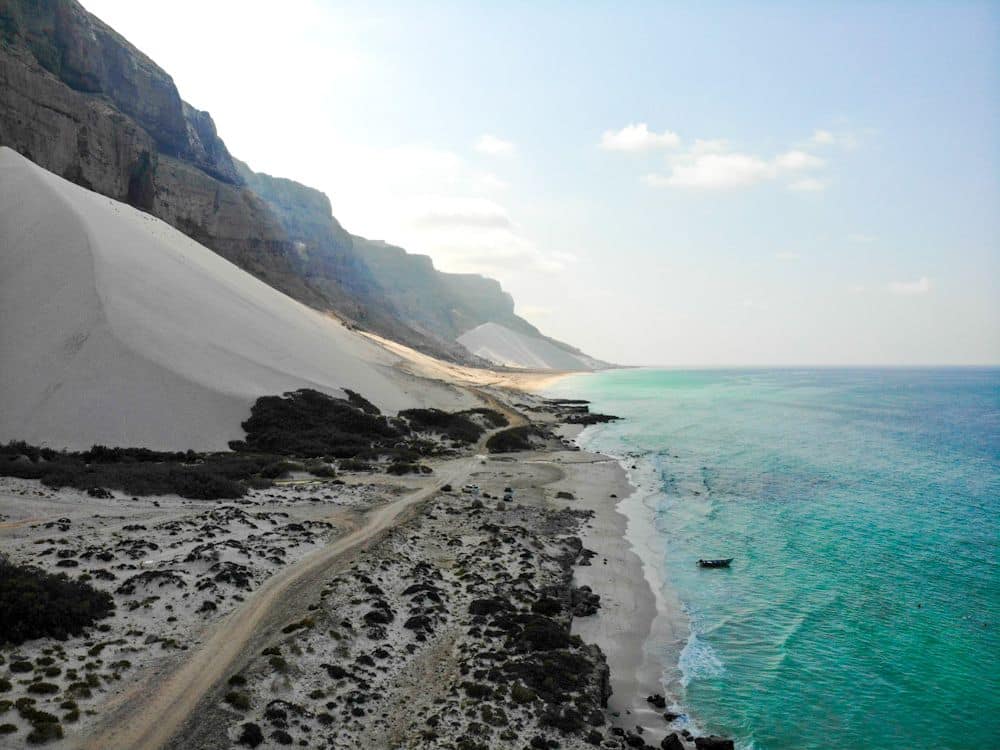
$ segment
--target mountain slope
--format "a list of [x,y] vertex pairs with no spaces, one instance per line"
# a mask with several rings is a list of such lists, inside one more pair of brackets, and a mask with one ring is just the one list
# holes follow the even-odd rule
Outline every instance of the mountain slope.
[[392,369],[395,356],[340,323],[285,296],[154,217],[63,180],[6,148],[0,148],[0,359],[4,363],[0,391],[0,441],[20,439],[74,449],[100,443],[168,449],[225,450],[228,440],[242,437],[241,425],[256,397],[306,386],[338,395],[346,387],[360,392],[389,411],[422,403],[450,409],[469,404],[468,397],[441,383],[419,382]]

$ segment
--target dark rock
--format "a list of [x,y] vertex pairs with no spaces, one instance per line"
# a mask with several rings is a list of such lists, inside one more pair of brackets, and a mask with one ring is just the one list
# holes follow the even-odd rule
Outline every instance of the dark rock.
[[666,736],[663,739],[660,746],[661,750],[685,750],[683,743],[676,733],[671,733]]
[[404,628],[417,631],[422,630],[432,630],[432,621],[430,617],[426,615],[414,615],[406,620],[404,624]]
[[660,709],[665,708],[666,704],[665,696],[658,694],[647,696],[647,702],[655,707]]
[[255,748],[263,742],[264,738],[261,728],[257,724],[248,722],[243,724],[237,740],[239,744],[253,748]]

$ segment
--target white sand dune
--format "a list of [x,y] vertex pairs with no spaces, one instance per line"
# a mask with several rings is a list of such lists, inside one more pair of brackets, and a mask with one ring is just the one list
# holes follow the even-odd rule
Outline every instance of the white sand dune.
[[398,357],[334,320],[281,294],[158,219],[57,177],[7,148],[0,148],[0,442],[16,438],[57,447],[80,448],[96,444],[149,446],[158,449],[225,449],[228,441],[242,436],[241,424],[255,398],[306,386],[339,395],[344,387],[358,391],[388,412],[416,404],[458,409],[472,398],[447,384],[419,380],[394,369]]
[[517,332],[497,323],[487,322],[459,336],[458,341],[471,352],[497,365],[529,369],[571,371],[601,369],[608,366],[585,355],[578,355],[558,347],[546,340]]

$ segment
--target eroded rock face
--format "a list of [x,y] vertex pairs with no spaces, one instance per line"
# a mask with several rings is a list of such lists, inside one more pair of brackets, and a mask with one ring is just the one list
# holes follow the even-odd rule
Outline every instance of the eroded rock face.
[[171,77],[151,60],[108,26],[74,2],[54,0],[28,3],[5,0],[0,5],[0,20],[5,48],[18,47],[28,52],[41,67],[72,90],[86,94],[103,96],[119,111],[133,119],[155,142],[162,152],[188,162],[226,183],[239,185],[242,181],[224,144],[218,137],[210,116],[183,102]]
[[45,168],[83,186],[152,213],[281,290],[309,304],[322,305],[322,296],[295,275],[288,258],[295,249],[278,220],[259,197],[247,189],[210,116],[183,102],[170,76],[106,25],[70,0],[51,0],[34,3],[0,0],[0,145],[9,146]]

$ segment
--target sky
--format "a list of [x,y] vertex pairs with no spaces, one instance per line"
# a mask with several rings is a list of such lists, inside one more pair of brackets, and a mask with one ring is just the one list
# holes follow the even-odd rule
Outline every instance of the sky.
[[257,171],[291,178],[327,192],[337,218],[350,232],[430,255],[442,270],[483,273],[498,278],[516,300],[517,311],[546,332],[611,362],[665,366],[999,364],[1000,360],[1000,2],[452,2],[405,2],[84,0],[84,5],[169,71],[186,101],[211,113],[230,151]]

